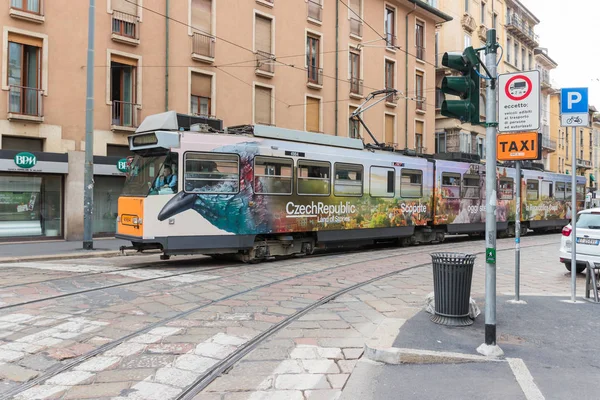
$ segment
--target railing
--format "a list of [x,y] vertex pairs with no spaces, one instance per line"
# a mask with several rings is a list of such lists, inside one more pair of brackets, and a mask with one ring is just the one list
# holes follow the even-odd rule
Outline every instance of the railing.
[[138,105],[134,103],[115,100],[112,100],[111,126],[127,127],[134,128],[138,126]]
[[389,48],[396,48],[397,46],[397,37],[394,35],[390,33],[386,33],[386,46]]
[[424,60],[425,58],[425,48],[422,46],[417,45],[416,48],[416,58],[420,60]]
[[308,74],[307,78],[307,82],[313,84],[319,85],[323,85],[323,69],[312,66],[309,66],[307,70]]
[[322,22],[322,13],[323,7],[321,3],[321,0],[308,0],[307,5],[307,16],[311,19],[320,22]]
[[414,148],[416,149],[415,150],[416,154],[425,154],[425,153],[427,150],[427,148],[422,146],[418,146]]
[[592,168],[592,164],[591,161],[580,158],[577,158],[576,161],[576,165],[577,167],[586,168]]
[[[396,94],[388,94],[386,98],[386,103],[394,104],[398,104],[397,103],[399,96]],[[389,88],[385,88],[391,90],[395,88],[390,87]]]
[[112,18],[112,33],[122,36],[128,37],[134,39],[139,39],[138,24],[139,18],[135,15],[133,15],[118,11],[113,11]]
[[43,90],[38,88],[33,88],[20,86],[10,85],[8,93],[8,113],[17,114],[28,116],[39,117],[43,117]]
[[256,51],[255,56],[256,54],[256,71],[272,74],[274,73],[274,55],[270,53],[261,51]]
[[350,81],[350,93],[353,94],[359,95],[363,96],[363,82],[361,79],[355,78],[351,78]]
[[550,80],[550,76],[549,71],[545,70],[541,70],[541,83],[549,86],[551,85]]
[[478,35],[479,37],[482,41],[486,41],[487,39],[487,27],[483,24],[479,26],[478,31]]
[[350,20],[350,34],[360,37],[362,37],[362,33],[363,27],[362,21],[356,18],[351,17]]
[[556,140],[554,140],[550,139],[550,137],[543,134],[542,137],[542,147],[551,150],[556,150],[557,144]]
[[534,33],[532,27],[527,25],[519,16],[515,14],[510,14],[512,15],[507,15],[507,28],[513,27],[517,28],[520,33],[525,37],[529,39],[536,44],[539,43],[539,36]]
[[426,109],[426,98],[421,96],[417,96],[415,97],[416,105],[416,109],[418,110],[425,111]]
[[476,28],[476,24],[475,19],[470,15],[471,14],[465,13],[461,19],[461,24],[464,29],[469,32],[473,32]]
[[192,41],[192,53],[198,55],[210,58],[214,58],[215,52],[215,43],[216,39],[213,36],[194,31]]

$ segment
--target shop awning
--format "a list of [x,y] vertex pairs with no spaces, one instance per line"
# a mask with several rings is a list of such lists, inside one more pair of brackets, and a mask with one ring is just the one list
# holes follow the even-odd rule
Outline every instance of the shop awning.
[[593,174],[590,174],[590,180],[592,181],[596,181],[596,180]]

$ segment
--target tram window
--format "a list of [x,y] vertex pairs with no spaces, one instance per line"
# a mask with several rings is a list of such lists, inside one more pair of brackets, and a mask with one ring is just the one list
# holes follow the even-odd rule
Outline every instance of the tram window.
[[472,199],[480,199],[480,175],[465,175],[463,176],[462,195],[463,198]]
[[566,184],[565,199],[570,200],[572,195],[572,187],[571,183],[568,183]]
[[556,187],[555,198],[560,200],[564,200],[565,198],[565,183],[563,182],[556,182]]
[[394,197],[394,190],[395,171],[393,168],[381,167],[371,167],[370,172],[370,195],[373,197]]
[[576,200],[579,201],[584,201],[585,199],[585,185],[581,184],[577,184],[576,187],[577,192],[576,195]]
[[500,178],[499,183],[498,199],[501,200],[512,200],[513,198],[514,182],[512,178]]
[[336,163],[334,167],[334,196],[362,196],[363,192],[363,165]]
[[288,195],[292,194],[293,160],[280,158],[257,156],[254,160],[254,189],[256,194],[283,194]]
[[539,181],[535,180],[527,180],[527,188],[526,199],[529,200],[538,200],[539,198]]
[[330,181],[331,165],[327,162],[314,161],[304,160],[300,160],[298,163],[297,186],[298,194],[307,195],[329,195],[331,182]]
[[207,193],[234,194],[239,192],[239,157],[235,154],[211,153],[193,153],[189,152],[185,154],[185,169],[184,173],[185,181],[185,191],[193,193]]
[[553,192],[554,186],[553,182],[549,181],[542,181],[542,191],[541,196],[542,194],[542,199],[548,198],[552,198],[554,197],[554,193]]
[[403,169],[401,172],[400,193],[401,197],[406,198],[420,198],[422,195],[422,171],[418,170],[411,170]]
[[442,173],[442,185],[441,183],[442,191],[442,198],[460,198],[460,174],[452,173]]

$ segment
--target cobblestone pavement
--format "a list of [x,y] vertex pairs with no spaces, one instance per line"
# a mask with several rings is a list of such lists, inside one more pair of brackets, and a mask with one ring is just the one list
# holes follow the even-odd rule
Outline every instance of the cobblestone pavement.
[[[164,263],[148,257],[135,257],[7,264],[0,266],[0,398],[33,399],[80,399],[84,398],[155,399],[195,398],[208,400],[255,399],[337,399],[363,351],[364,342],[383,326],[398,323],[420,311],[427,294],[433,290],[429,253],[436,251],[481,252],[484,242],[463,240],[437,245],[338,253],[252,265],[216,262],[208,258],[179,258]],[[569,295],[570,278],[558,260],[559,235],[542,235],[522,238],[522,294]],[[498,294],[511,294],[514,290],[514,240],[498,240]],[[473,298],[484,293],[484,257],[479,253],[473,280]],[[578,288],[581,295],[583,282],[580,276]],[[204,389],[197,394],[193,387]]]

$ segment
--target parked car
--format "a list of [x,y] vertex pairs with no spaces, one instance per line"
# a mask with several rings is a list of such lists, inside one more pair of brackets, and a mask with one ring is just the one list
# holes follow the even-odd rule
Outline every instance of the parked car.
[[[576,242],[576,269],[577,273],[583,272],[586,268],[586,261],[591,261],[600,262],[600,208],[592,208],[577,212],[576,233],[577,237]],[[570,223],[562,229],[562,233],[560,251],[560,262],[564,263],[565,267],[570,271],[571,269],[572,227]]]

